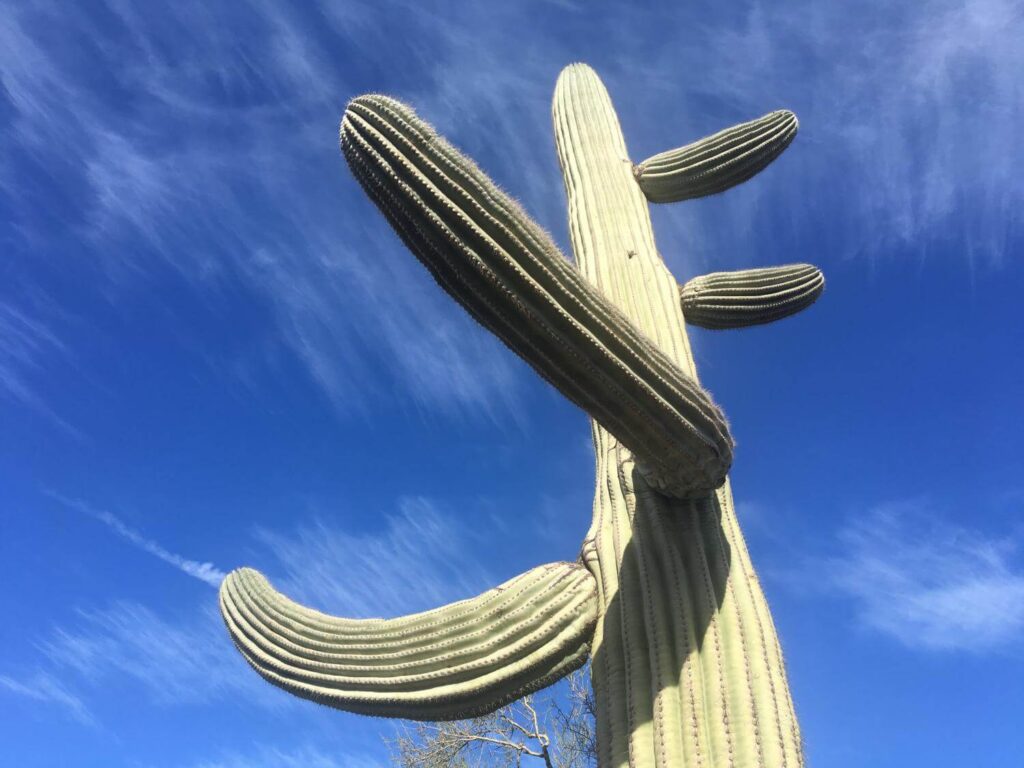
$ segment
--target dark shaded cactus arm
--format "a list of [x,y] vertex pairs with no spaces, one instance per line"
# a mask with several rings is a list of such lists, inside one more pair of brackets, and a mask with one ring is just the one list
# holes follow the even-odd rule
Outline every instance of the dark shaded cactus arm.
[[680,289],[683,314],[687,323],[710,329],[731,329],[767,323],[786,317],[802,310],[814,303],[824,290],[825,280],[820,270],[810,264],[795,264],[775,267],[712,273],[691,279]]
[[777,110],[757,119],[719,132],[683,147],[658,154],[635,166],[634,175],[648,201],[654,203],[670,203],[720,193],[749,179],[765,168],[785,150],[797,133],[798,123],[796,116],[788,110]]
[[355,176],[404,241],[447,292],[547,380],[634,451],[645,474],[659,491],[681,498],[702,495],[723,483],[732,459],[732,443],[724,417],[704,390],[654,345],[633,324],[572,267],[547,234],[467,158],[454,149],[408,107],[386,96],[366,95],[350,102],[341,124],[341,148]]
[[354,620],[332,617],[304,607],[276,592],[265,578],[255,570],[244,568],[228,574],[220,589],[221,613],[233,640],[247,661],[268,681],[296,695],[342,710],[377,716],[424,720],[452,720],[483,714],[552,683],[585,663],[598,611],[594,577],[578,563],[557,563],[537,567],[479,596],[430,611],[399,618]]

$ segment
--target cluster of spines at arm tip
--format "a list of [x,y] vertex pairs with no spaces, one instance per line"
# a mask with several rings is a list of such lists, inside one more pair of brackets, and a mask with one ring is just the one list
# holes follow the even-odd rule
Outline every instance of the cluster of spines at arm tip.
[[762,170],[785,150],[797,133],[798,123],[796,116],[788,110],[777,110],[758,119],[729,128],[685,146],[655,155],[634,167],[634,174],[646,198],[653,203],[668,203],[720,193],[749,179]]
[[732,329],[772,322],[800,311],[814,303],[824,290],[825,280],[820,270],[809,264],[794,264],[775,267],[712,273],[691,279],[680,289],[683,314],[687,323],[710,329]]
[[233,641],[249,664],[268,681],[294,694],[331,707],[367,715],[436,721],[459,719],[484,714],[556,681],[585,662],[598,613],[594,577],[580,564],[563,562],[537,567],[477,597],[423,613],[392,619],[346,619],[329,616],[299,605],[273,589],[265,577],[253,569],[241,568],[226,576],[220,590],[221,612]]
[[430,271],[439,284],[475,318],[630,449],[652,474],[667,479],[662,492],[679,497],[702,496],[723,483],[732,460],[732,443],[726,420],[705,391],[659,350],[568,262],[548,235],[467,158],[454,149],[408,107],[383,95],[359,96],[348,105],[341,126],[341,146],[350,169],[408,247]]

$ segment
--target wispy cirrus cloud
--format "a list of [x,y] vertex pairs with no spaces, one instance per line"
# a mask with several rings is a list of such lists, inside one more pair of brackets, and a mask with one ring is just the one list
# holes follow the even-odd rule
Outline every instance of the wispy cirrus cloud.
[[127,525],[119,518],[109,511],[97,509],[81,500],[69,498],[52,491],[47,491],[46,495],[63,504],[82,513],[103,524],[114,533],[134,546],[190,576],[215,588],[219,587],[226,574],[209,562],[198,562],[169,551],[160,544]]
[[49,673],[37,672],[29,677],[18,679],[5,675],[0,675],[0,690],[35,701],[53,704],[64,709],[78,722],[91,726],[96,724],[96,720],[81,698],[70,690],[61,679]]
[[85,439],[82,433],[53,410],[42,393],[40,380],[45,378],[45,371],[50,358],[67,358],[68,352],[67,347],[48,324],[13,304],[0,300],[0,395],[41,414],[52,423],[79,440]]
[[842,553],[817,564],[832,588],[854,601],[860,622],[869,629],[885,634],[910,648],[963,651],[981,653],[1019,646],[1024,640],[1024,564],[1019,556],[1020,542],[1013,538],[998,538],[962,526],[942,521],[928,503],[905,502],[880,506],[846,526],[840,533]]
[[[515,362],[437,289],[380,219],[364,225],[361,212],[370,207],[355,183],[343,183],[347,173],[337,148],[336,125],[345,100],[355,94],[330,56],[329,32],[317,16],[264,2],[243,8],[186,2],[157,12],[160,21],[126,3],[109,2],[104,11],[118,23],[97,29],[92,15],[42,0],[10,12],[4,22],[0,74],[11,108],[0,156],[12,166],[31,156],[59,197],[74,188],[74,205],[56,208],[63,218],[56,224],[18,188],[1,186],[28,249],[55,232],[73,232],[94,251],[89,258],[119,291],[131,291],[170,266],[212,306],[223,300],[222,287],[243,285],[245,299],[271,311],[274,322],[264,330],[270,367],[278,346],[292,353],[334,406],[345,416],[359,410],[377,394],[398,395],[413,406],[454,416],[475,415],[515,421],[520,372]],[[62,40],[64,56],[50,56],[53,40]],[[362,386],[371,377],[378,386]]]
[[282,575],[277,587],[296,599],[324,611],[352,617],[392,616],[429,609],[452,601],[471,597],[495,585],[484,566],[470,554],[472,550],[464,526],[428,499],[418,497],[399,499],[397,512],[389,517],[380,532],[355,534],[317,520],[287,532],[256,530],[256,538],[272,555],[264,567],[269,573]]
[[154,702],[167,705],[194,705],[218,701],[237,696],[246,701],[271,706],[281,703],[272,690],[250,671],[228,641],[215,606],[205,604],[193,613],[174,619],[135,601],[120,601],[102,609],[80,611],[76,621],[58,629],[38,644],[54,673],[65,677],[74,676],[82,686],[101,686],[112,680],[131,682],[145,690]]
[[[753,2],[742,25],[724,29],[715,20],[701,24],[707,43],[678,53],[684,60],[705,62],[698,86],[708,95],[739,107],[770,95],[797,109],[801,118],[800,151],[785,160],[793,169],[783,173],[787,186],[818,190],[811,201],[805,194],[788,216],[802,227],[819,223],[829,232],[828,245],[844,256],[882,257],[895,250],[925,256],[939,243],[951,244],[970,266],[997,266],[1004,263],[1010,243],[1024,232],[1024,192],[1017,181],[1024,170],[1024,159],[1015,149],[1024,107],[1024,84],[1017,74],[1024,66],[1024,51],[1019,44],[1024,28],[1020,0],[928,0],[905,7],[869,0],[826,11],[813,3],[800,0],[781,11],[764,2]],[[772,195],[786,192],[771,186]],[[667,49],[660,56],[677,55]]]

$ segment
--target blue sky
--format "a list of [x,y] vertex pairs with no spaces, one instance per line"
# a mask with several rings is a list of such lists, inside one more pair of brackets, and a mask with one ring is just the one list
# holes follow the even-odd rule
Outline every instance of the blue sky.
[[572,60],[591,63],[610,87],[635,161],[782,106],[800,116],[800,136],[770,170],[723,196],[654,209],[658,246],[681,281],[702,272],[809,260],[828,276],[825,296],[804,314],[763,329],[692,333],[703,381],[729,416],[738,444],[732,476],[739,512],[786,651],[794,697],[811,763],[819,766],[1018,765],[1024,752],[1024,430],[1021,295],[1024,290],[1024,155],[1018,145],[1024,110],[1024,4],[1017,0],[682,3],[397,3],[95,3],[1,2],[0,25],[0,553],[0,745],[11,766],[354,767],[381,765],[391,724],[321,709],[264,685],[236,656],[217,617],[215,584],[226,570],[251,564],[297,599],[346,615],[395,615],[471,595],[542,562],[574,558],[589,520],[593,471],[587,421],[436,288],[351,179],[337,149],[337,124],[347,99],[372,90],[405,99],[509,190],[568,251],[566,210],[550,125],[550,100],[557,72]]

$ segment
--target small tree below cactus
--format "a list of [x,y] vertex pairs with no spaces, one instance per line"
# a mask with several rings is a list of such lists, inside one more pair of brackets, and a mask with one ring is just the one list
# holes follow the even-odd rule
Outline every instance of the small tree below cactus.
[[530,695],[481,717],[451,722],[429,723],[411,723],[400,727],[396,736],[388,741],[393,764],[402,768],[465,768],[484,765],[505,768],[533,764],[550,768],[590,768],[597,765],[593,692],[588,682],[589,668],[572,673],[561,683],[537,694]]

